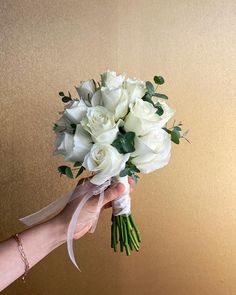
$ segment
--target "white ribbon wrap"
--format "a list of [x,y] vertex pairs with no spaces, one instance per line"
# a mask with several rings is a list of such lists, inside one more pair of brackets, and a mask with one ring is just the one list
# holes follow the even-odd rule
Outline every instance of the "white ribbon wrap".
[[112,202],[113,211],[113,215],[115,216],[122,215],[129,215],[131,212],[131,205],[130,192],[130,188],[128,180],[128,176],[124,176],[126,177],[115,177],[114,181],[117,182],[121,183],[125,186],[125,190],[123,194]]
[[[86,181],[78,186],[72,191],[51,203],[47,206],[36,212],[20,219],[19,220],[26,225],[31,226],[35,225],[39,223],[43,222],[54,214],[61,210],[69,203],[78,198],[79,198],[79,202],[71,218],[67,231],[67,247],[69,256],[72,262],[78,270],[80,270],[76,262],[73,249],[73,237],[76,227],[79,232],[81,230],[91,222],[92,225],[89,232],[93,233],[95,231],[101,208],[102,208],[104,197],[104,192],[111,184],[111,182],[119,182],[123,183],[125,187],[125,191],[119,198],[112,202],[113,211],[113,215],[130,214],[130,202],[128,176],[124,177],[116,177],[108,180],[101,185],[93,185],[90,181]],[[85,221],[77,224],[78,218],[80,214],[82,209],[85,205],[88,200],[95,195],[100,195],[98,201],[95,213]]]

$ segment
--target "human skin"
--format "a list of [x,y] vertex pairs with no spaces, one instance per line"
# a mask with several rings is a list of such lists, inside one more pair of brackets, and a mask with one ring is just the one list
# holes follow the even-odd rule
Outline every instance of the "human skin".
[[[65,207],[59,214],[48,221],[32,227],[24,231],[19,234],[30,268],[32,267],[59,246],[66,242],[67,229],[72,215],[78,204],[78,200],[74,200]],[[0,292],[18,278],[24,274],[25,270],[25,265],[21,258],[16,242],[14,238],[10,238],[0,243]],[[99,196],[93,196],[85,205],[82,210],[77,222],[77,226],[73,239],[79,239],[87,233],[91,227],[92,223],[88,223],[82,230],[79,226],[84,220],[88,220],[88,216],[96,213],[96,210]],[[111,186],[105,191],[103,204],[103,208],[107,208],[111,207],[111,202],[118,197],[124,192],[125,188],[123,184],[118,183]],[[133,180],[129,178],[130,189],[132,190]]]

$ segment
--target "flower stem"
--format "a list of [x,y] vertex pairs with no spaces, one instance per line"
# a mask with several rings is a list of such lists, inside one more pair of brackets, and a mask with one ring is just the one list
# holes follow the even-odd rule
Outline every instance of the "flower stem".
[[139,251],[140,244],[139,246],[139,244],[141,240],[140,234],[136,225],[131,215],[125,215],[113,216],[112,214],[111,239],[111,246],[114,250],[115,253],[117,250],[117,245],[119,242],[120,246],[120,252],[123,252],[124,248],[125,248],[126,255],[129,256],[133,250]]
[[138,242],[141,242],[141,237],[138,229],[131,215],[129,215],[129,219],[131,223],[131,224],[134,228],[138,239]]

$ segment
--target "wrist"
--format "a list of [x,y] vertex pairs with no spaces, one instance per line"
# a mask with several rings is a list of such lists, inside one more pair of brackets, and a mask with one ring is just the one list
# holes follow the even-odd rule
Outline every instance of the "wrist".
[[46,226],[48,226],[49,231],[52,236],[53,242],[55,245],[55,247],[59,246],[64,243],[65,243],[66,239],[66,233],[67,229],[64,223],[63,224],[58,216],[57,216],[46,222]]

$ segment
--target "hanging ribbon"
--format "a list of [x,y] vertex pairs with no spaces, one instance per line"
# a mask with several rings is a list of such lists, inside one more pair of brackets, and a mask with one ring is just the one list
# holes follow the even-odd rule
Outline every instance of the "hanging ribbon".
[[[78,270],[80,270],[76,262],[73,249],[73,236],[77,227],[78,231],[82,229],[91,221],[92,225],[90,231],[92,234],[95,230],[101,209],[102,208],[104,197],[104,191],[109,187],[111,183],[111,178],[101,185],[94,185],[88,180],[83,183],[79,185],[71,192],[51,203],[47,206],[36,212],[20,219],[19,220],[26,225],[31,226],[40,223],[44,221],[60,210],[64,208],[67,204],[78,198],[80,199],[76,209],[75,210],[70,221],[67,232],[67,247],[69,256],[72,262]],[[98,204],[97,202],[96,211],[91,219],[84,222],[76,223],[82,210],[85,205],[94,195],[99,195]]]

